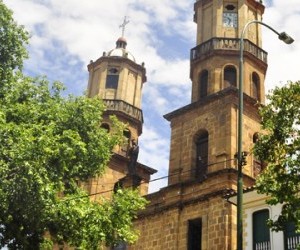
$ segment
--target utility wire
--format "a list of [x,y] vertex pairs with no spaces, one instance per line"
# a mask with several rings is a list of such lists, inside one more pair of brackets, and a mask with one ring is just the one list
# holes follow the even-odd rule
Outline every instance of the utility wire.
[[[62,201],[62,202],[66,202],[82,198],[84,198],[99,195],[108,193],[114,191],[114,189],[109,189],[111,190],[107,190],[99,192],[83,195],[70,198],[63,200]],[[195,171],[195,169],[191,169],[175,173],[160,177],[154,179],[149,181],[150,182],[142,181],[141,180],[141,184],[146,183],[148,183],[158,181],[167,178],[177,175],[181,175],[190,172]],[[214,165],[228,162],[236,160],[237,159],[229,159],[227,160],[221,161],[213,163],[207,165],[207,167]],[[110,183],[113,184],[115,183]],[[133,187],[132,185],[131,187]],[[176,197],[175,195],[174,197]]]

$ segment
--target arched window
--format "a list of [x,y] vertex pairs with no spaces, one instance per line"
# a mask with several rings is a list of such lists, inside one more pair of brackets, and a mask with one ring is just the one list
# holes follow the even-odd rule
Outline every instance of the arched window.
[[196,143],[196,160],[195,177],[198,179],[205,179],[206,177],[208,166],[208,133],[207,131],[203,131],[197,135],[195,143]]
[[258,141],[259,137],[259,133],[257,132],[256,131],[253,135],[253,143],[256,143]]
[[224,68],[224,86],[226,87],[230,86],[234,86],[237,87],[237,72],[235,67],[230,65]]
[[252,97],[258,100],[260,100],[260,81],[259,77],[257,73],[253,72],[252,75],[252,94],[251,92]]
[[110,132],[110,128],[109,124],[105,123],[103,123],[101,124],[101,128],[102,128],[106,130],[108,131],[106,132]]
[[207,70],[203,70],[200,74],[199,79],[199,92],[200,92],[199,94],[200,98],[206,97],[208,92],[208,72]]
[[267,222],[269,218],[269,210],[267,209],[262,209],[264,210],[260,210],[253,213],[253,226],[252,230],[253,236],[253,249],[271,249],[270,246],[270,230],[267,224]]
[[112,247],[111,246],[111,250],[126,250],[127,248],[127,243],[125,242],[121,242],[116,245]]
[[284,226],[284,241],[285,249],[297,249],[297,245],[300,244],[300,233],[297,233],[296,229],[296,225],[295,222],[289,222],[291,221],[287,222],[286,222]]
[[[255,179],[259,174],[260,174],[263,169],[263,165],[261,161],[256,157],[255,156],[254,154],[253,157],[253,175]],[[259,139],[259,133],[257,132],[253,134],[253,143],[255,144]]]
[[107,72],[106,81],[106,88],[115,89],[119,88],[118,87],[119,75],[119,69],[112,67],[113,68],[109,68]]
[[124,130],[123,133],[124,141],[122,147],[122,151],[126,153],[127,156],[127,154],[129,149],[131,136],[131,132],[128,130]]

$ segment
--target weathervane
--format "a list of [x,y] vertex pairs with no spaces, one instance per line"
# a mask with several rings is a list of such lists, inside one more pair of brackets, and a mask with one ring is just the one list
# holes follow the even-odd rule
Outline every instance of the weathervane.
[[122,37],[124,37],[125,30],[125,26],[129,23],[129,19],[128,21],[127,16],[124,16],[124,20],[123,23],[118,27],[122,28]]

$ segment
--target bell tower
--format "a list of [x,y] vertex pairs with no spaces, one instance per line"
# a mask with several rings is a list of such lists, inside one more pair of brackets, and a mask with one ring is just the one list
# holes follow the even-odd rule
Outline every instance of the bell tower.
[[[219,91],[231,86],[237,86],[238,73],[239,45],[239,37],[243,28],[248,21],[257,20],[261,21],[264,10],[264,7],[260,1],[254,0],[209,0],[211,1],[198,0],[194,6],[194,20],[197,25],[197,46],[191,50],[191,69],[192,91],[192,102],[197,101],[203,97]],[[264,103],[264,82],[267,66],[267,53],[261,49],[262,44],[261,35],[261,25],[256,24],[250,26],[245,35],[245,61],[244,68],[246,77],[244,85],[244,92],[249,95]]]
[[116,48],[106,52],[95,62],[91,61],[88,67],[89,74],[88,93],[88,97],[98,96],[103,100],[106,105],[106,111],[104,115],[104,119],[107,123],[102,126],[109,126],[109,115],[114,114],[123,122],[128,124],[130,135],[124,135],[129,138],[137,140],[142,132],[143,117],[141,107],[142,89],[143,85],[146,81],[146,71],[143,62],[141,65],[137,64],[133,55],[126,49],[127,45],[127,41],[124,37],[120,37],[116,42]]
[[[239,36],[245,24],[253,20],[262,20],[264,9],[261,1],[251,0],[197,0],[194,5],[194,20],[197,25],[196,46],[191,49],[190,60],[190,76],[192,83],[191,104],[165,115],[166,119],[170,121],[172,130],[171,139],[169,177],[169,184],[190,180],[205,180],[214,173],[236,169],[235,155],[237,151],[238,76],[239,52],[240,47]],[[260,165],[250,152],[260,127],[260,119],[258,113],[258,107],[260,103],[264,103],[264,81],[267,68],[267,54],[261,47],[261,27],[253,24],[247,32],[244,41],[244,103],[245,107],[244,114],[244,150],[249,152],[248,163],[244,168],[244,174],[254,179],[260,169]]]
[[[146,210],[142,212],[136,224],[143,233],[137,244],[130,249],[156,249],[220,249],[229,250],[237,248],[236,232],[237,215],[236,206],[224,199],[225,194],[237,192],[237,160],[235,156],[237,152],[239,97],[237,80],[240,74],[239,69],[240,35],[245,25],[250,21],[256,20],[261,21],[265,9],[261,1],[253,0],[197,0],[194,4],[194,20],[197,25],[196,46],[190,50],[190,78],[192,82],[191,102],[185,106],[163,116],[170,122],[171,134],[168,186],[147,197],[151,201]],[[264,81],[267,68],[267,54],[261,47],[261,28],[257,25],[252,25],[244,36],[244,58],[243,129],[243,151],[247,151],[246,164],[242,169],[244,187],[254,186],[256,175],[261,171],[262,165],[256,160],[251,151],[260,131],[260,118],[258,110],[260,104],[264,103]]]
[[141,107],[143,85],[146,81],[146,70],[143,63],[139,65],[132,53],[127,50],[127,41],[124,37],[125,26],[129,21],[125,18],[122,26],[122,36],[117,39],[115,48],[107,52],[103,52],[103,55],[95,61],[91,61],[88,66],[89,76],[87,91],[88,98],[96,96],[100,97],[105,105],[101,127],[110,131],[112,123],[110,116],[115,115],[119,121],[127,124],[127,129],[123,131],[124,140],[123,144],[115,147],[108,167],[103,176],[93,179],[85,186],[90,193],[105,193],[108,197],[113,189],[117,186],[139,186],[140,191],[143,195],[148,193],[148,184],[150,179],[150,175],[157,171],[138,162],[137,163],[138,151],[138,139],[142,132],[143,120],[143,115]]

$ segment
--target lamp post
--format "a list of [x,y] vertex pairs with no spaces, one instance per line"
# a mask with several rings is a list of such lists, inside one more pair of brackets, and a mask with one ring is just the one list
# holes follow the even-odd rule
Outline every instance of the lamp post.
[[237,194],[237,250],[243,250],[243,211],[242,207],[243,201],[243,179],[242,168],[245,163],[245,152],[242,151],[242,144],[243,140],[242,136],[243,132],[243,81],[244,83],[243,74],[243,61],[244,39],[244,34],[249,25],[256,23],[264,26],[268,28],[278,35],[278,38],[287,44],[291,44],[294,40],[288,35],[284,32],[279,33],[274,29],[268,25],[258,20],[248,21],[244,27],[241,34],[240,39],[240,49],[239,72],[239,101],[238,124],[238,150],[237,154],[238,168]]

